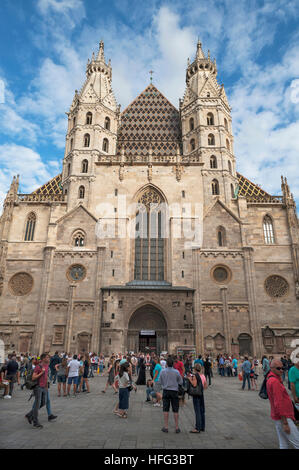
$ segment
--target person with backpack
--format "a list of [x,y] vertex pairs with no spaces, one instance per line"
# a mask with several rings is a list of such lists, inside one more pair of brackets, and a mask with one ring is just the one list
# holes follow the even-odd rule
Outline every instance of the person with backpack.
[[294,422],[295,421],[294,412],[292,401],[282,381],[283,365],[281,361],[273,358],[270,365],[270,372],[267,377],[266,382],[266,388],[271,407],[271,417],[275,422],[276,430],[278,437],[280,449],[288,449],[290,443],[295,449],[299,449],[299,432]]
[[196,423],[194,429],[189,432],[191,433],[199,433],[205,431],[205,410],[204,395],[203,391],[208,388],[207,382],[205,376],[199,372],[201,372],[201,365],[198,363],[194,364],[195,374],[191,374],[187,375],[188,381],[187,393],[192,396],[195,415],[195,419]]
[[33,420],[33,427],[38,428],[43,428],[43,426],[39,423],[38,418],[39,409],[44,405],[46,405],[48,416],[48,421],[51,421],[57,418],[57,416],[53,415],[51,409],[50,399],[49,392],[48,374],[50,358],[49,354],[43,353],[40,357],[40,362],[32,371],[32,381],[37,383],[33,388],[33,393],[35,400],[32,408],[30,412],[25,415],[25,417],[31,425]]

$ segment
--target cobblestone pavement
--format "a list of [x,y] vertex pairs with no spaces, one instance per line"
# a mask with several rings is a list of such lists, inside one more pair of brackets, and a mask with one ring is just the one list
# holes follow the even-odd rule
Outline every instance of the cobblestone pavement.
[[[0,399],[0,448],[59,449],[83,449],[87,448],[106,449],[253,449],[276,449],[278,445],[275,428],[270,416],[270,401],[260,399],[256,391],[241,390],[241,382],[236,378],[226,377],[222,378],[217,375],[212,380],[212,385],[205,392],[206,418],[206,433],[190,434],[194,421],[192,400],[186,399],[186,405],[179,410],[181,434],[175,434],[172,412],[170,414],[168,435],[160,431],[163,425],[163,414],[162,409],[145,402],[145,386],[139,386],[137,393],[131,392],[128,419],[121,419],[112,413],[117,397],[111,387],[105,394],[100,393],[106,381],[104,377],[96,377],[89,379],[91,393],[81,393],[74,397],[57,397],[57,385],[52,385],[50,391],[52,412],[59,417],[54,422],[48,422],[45,407],[40,410],[40,419],[43,429],[34,429],[24,418],[25,413],[31,408],[33,401],[28,402],[30,391],[21,390],[16,384],[13,398],[9,400]],[[263,379],[260,375],[259,386]]]

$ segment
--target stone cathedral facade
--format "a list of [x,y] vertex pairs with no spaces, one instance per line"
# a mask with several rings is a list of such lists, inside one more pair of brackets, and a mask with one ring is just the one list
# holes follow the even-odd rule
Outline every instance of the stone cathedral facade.
[[205,55],[199,41],[194,61],[187,64],[185,93],[177,110],[152,83],[121,113],[111,89],[112,73],[111,64],[105,62],[104,45],[101,41],[98,53],[88,61],[85,82],[80,92],[76,92],[68,114],[68,126],[62,172],[31,194],[19,194],[19,177],[14,178],[5,200],[0,223],[0,335],[7,351],[38,353],[57,350],[74,352],[167,351],[173,353],[186,351],[259,355],[263,353],[280,354],[290,351],[292,339],[299,338],[299,229],[295,203],[286,180],[282,178],[282,196],[272,196],[237,172],[230,106],[223,85],[218,85],[216,61]]

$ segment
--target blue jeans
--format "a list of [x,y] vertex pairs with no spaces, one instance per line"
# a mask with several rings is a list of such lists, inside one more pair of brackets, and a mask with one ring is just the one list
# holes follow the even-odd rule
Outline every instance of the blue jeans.
[[247,379],[248,385],[248,389],[249,391],[251,387],[250,386],[250,373],[243,373],[243,381],[242,388],[244,391],[246,382]]
[[147,400],[150,400],[150,396],[152,396],[154,399],[156,396],[156,391],[155,393],[151,387],[147,387],[146,390],[146,394]]
[[221,367],[220,370],[220,375],[224,377],[225,375],[224,367]]
[[195,414],[196,421],[195,428],[199,431],[204,431],[205,429],[205,410],[204,397],[203,395],[201,396],[193,396],[193,403]]

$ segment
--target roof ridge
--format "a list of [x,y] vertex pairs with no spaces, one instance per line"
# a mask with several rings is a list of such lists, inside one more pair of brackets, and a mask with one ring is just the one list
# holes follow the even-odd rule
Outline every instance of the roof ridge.
[[139,94],[126,108],[122,111],[121,115],[123,115],[127,109],[133,105],[140,97],[149,87],[153,88],[161,95],[162,95],[165,100],[178,112],[179,112],[178,110],[165,96],[155,85],[151,84],[148,84],[145,89],[141,92]]

